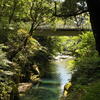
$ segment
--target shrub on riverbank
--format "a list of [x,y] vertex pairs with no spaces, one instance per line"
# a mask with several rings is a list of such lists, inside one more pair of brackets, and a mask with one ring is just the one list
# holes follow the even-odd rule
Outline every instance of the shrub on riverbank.
[[[0,100],[13,100],[10,98],[13,98],[14,100],[16,94],[16,99],[18,99],[17,82],[18,84],[18,71],[15,67],[14,65],[13,67],[13,63],[8,60],[6,56],[6,51],[5,53],[2,49],[8,48],[2,44],[0,44]],[[13,95],[12,93],[13,91]]]
[[78,54],[78,58],[77,56],[76,59],[74,67],[74,72],[72,76],[72,80],[71,80],[73,85],[71,89],[69,90],[69,94],[66,99],[67,100],[99,100],[100,96],[98,93],[100,93],[100,75],[99,71],[100,67],[100,56],[99,58],[98,54],[95,49],[95,45],[93,44],[95,44],[92,33],[88,33],[90,32],[86,33],[80,36],[81,38],[81,40],[79,44],[77,45],[78,49],[76,50]]

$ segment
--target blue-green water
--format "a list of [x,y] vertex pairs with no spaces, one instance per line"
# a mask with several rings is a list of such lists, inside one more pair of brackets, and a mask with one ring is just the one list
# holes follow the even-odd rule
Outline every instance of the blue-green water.
[[50,73],[52,77],[52,78],[45,79],[41,79],[37,86],[34,87],[34,85],[25,96],[21,97],[21,100],[60,100],[61,95],[62,97],[63,92],[63,88],[65,84],[69,81],[70,78],[71,80],[71,73],[68,69],[66,64],[67,60],[68,59],[62,59],[64,60],[58,59],[60,60],[53,61],[51,65],[51,73]]

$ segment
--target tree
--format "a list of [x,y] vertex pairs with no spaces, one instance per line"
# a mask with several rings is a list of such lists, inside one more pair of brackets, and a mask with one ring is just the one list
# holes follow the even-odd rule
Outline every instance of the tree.
[[99,53],[100,56],[100,16],[99,12],[100,8],[100,0],[87,0],[86,3],[87,1],[88,10],[90,14],[90,19],[93,31],[96,42],[96,48]]
[[[2,2],[0,2],[1,3],[2,3],[2,5],[0,9],[1,12],[3,12],[1,16],[1,20],[6,20],[7,24],[5,25],[8,25],[8,29],[11,25],[13,27],[22,22],[23,22],[25,26],[26,23],[29,24],[30,27],[28,31],[27,32],[28,35],[23,39],[18,48],[13,50],[11,54],[9,59],[12,60],[17,54],[19,52],[23,49],[25,49],[26,46],[29,38],[32,37],[33,33],[39,26],[48,24],[49,23],[54,19],[52,15],[52,10],[51,1],[49,0],[23,0],[17,1],[19,0],[14,0],[10,1],[10,0],[7,2],[6,1],[3,3],[3,0],[2,1]],[[18,28],[20,29],[19,25]],[[4,4],[5,2],[5,6]],[[8,12],[7,10],[8,8]],[[2,23],[4,23],[3,21]],[[5,10],[2,10],[3,9]],[[16,30],[17,32],[17,29]]]
[[100,55],[100,28],[99,30],[100,22],[100,16],[99,12],[100,6],[100,1],[98,0],[66,0],[62,3],[61,7],[61,11],[62,13],[56,16],[60,17],[64,17],[67,18],[79,15],[86,12],[89,12],[90,16],[90,20],[92,27],[94,36],[96,43],[96,49],[99,53]]

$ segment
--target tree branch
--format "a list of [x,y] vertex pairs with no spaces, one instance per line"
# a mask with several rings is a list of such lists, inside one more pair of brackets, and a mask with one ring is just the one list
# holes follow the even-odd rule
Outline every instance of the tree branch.
[[84,13],[87,13],[89,11],[87,9],[82,11],[78,12],[80,11],[73,13],[64,15],[60,14],[56,15],[58,14],[54,14],[54,16],[59,17],[63,17],[67,18],[75,16],[80,15]]

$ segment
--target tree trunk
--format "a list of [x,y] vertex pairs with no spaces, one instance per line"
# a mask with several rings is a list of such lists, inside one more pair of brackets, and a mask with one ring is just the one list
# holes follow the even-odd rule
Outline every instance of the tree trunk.
[[87,4],[90,15],[90,19],[93,31],[94,37],[95,37],[96,45],[96,49],[99,53],[100,56],[100,0],[87,0]]
[[[30,30],[27,37],[26,36],[24,40],[23,40],[21,45],[10,54],[10,56],[8,56],[8,58],[11,62],[13,58],[23,49],[25,49],[28,41],[29,37],[31,37],[34,30],[34,22],[32,22]],[[8,53],[8,55],[9,55],[9,54]]]

